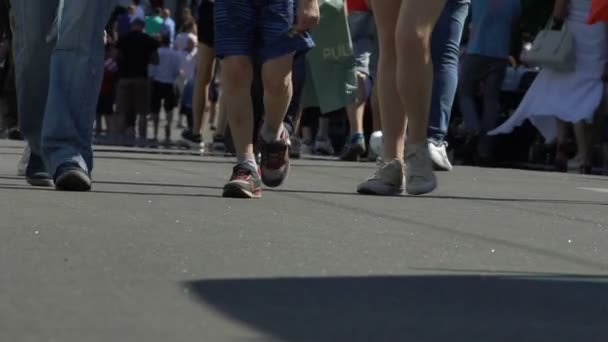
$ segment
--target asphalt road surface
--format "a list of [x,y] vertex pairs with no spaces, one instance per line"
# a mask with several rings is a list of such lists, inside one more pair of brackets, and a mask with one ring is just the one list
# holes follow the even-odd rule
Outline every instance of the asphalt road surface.
[[106,150],[97,152],[94,192],[79,194],[32,188],[14,174],[21,146],[0,141],[0,342],[192,341],[284,341],[288,342],[379,341],[608,341],[608,178],[500,169],[461,168],[439,176],[440,187],[432,196],[380,198],[355,195],[355,185],[373,172],[373,164],[352,164],[319,160],[296,161],[288,185],[275,191],[265,191],[263,200],[222,200],[221,187],[231,171],[231,159],[185,155]]

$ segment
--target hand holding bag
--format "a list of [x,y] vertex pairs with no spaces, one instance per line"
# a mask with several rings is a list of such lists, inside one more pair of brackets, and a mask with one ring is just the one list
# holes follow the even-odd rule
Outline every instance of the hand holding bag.
[[527,64],[533,66],[537,66],[565,72],[574,70],[576,57],[575,52],[574,38],[567,28],[567,25],[563,25],[560,30],[552,30],[553,20],[550,20],[546,28],[537,35],[530,50],[523,53],[522,60]]

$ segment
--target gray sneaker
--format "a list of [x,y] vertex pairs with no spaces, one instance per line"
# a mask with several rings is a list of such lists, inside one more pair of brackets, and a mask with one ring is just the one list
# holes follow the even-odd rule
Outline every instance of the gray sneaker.
[[411,195],[422,195],[433,191],[437,187],[437,182],[433,170],[433,164],[429,154],[428,144],[424,143],[425,144],[409,144],[406,146],[405,157],[405,161],[407,166],[406,189],[407,193]]
[[393,160],[388,163],[384,163],[381,159],[378,163],[378,168],[374,175],[359,185],[356,191],[361,194],[387,196],[393,196],[402,195],[405,190],[405,167],[403,162],[399,160]]

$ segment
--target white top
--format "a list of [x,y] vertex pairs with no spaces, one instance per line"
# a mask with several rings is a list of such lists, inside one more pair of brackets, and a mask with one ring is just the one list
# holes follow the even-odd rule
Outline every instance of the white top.
[[192,33],[182,32],[178,34],[177,35],[174,42],[174,46],[176,50],[181,51],[185,51],[189,40],[191,40],[195,43],[195,47],[197,45],[197,41],[198,37],[194,34]]
[[185,52],[181,52],[182,56],[181,73],[183,77],[186,81],[194,78],[195,73],[197,64],[197,51],[195,48],[191,53]]

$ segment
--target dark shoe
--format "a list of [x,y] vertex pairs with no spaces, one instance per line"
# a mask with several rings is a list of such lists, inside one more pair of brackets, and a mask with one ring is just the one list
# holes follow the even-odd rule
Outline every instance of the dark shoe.
[[233,198],[256,199],[261,197],[262,188],[261,190],[262,182],[258,170],[253,169],[250,165],[244,164],[240,164],[234,167],[232,175],[229,182],[223,187],[223,197],[229,198]]
[[192,131],[191,131],[187,129],[183,131],[181,135],[183,144],[187,146],[192,149],[196,149],[197,150],[201,148],[202,138],[203,137],[199,134],[193,134]]
[[593,169],[591,165],[580,165],[579,169],[579,173],[582,175],[591,175],[593,171]]
[[7,136],[9,140],[17,140],[21,141],[25,139],[24,138],[22,134],[18,128],[10,128],[7,133]]
[[75,165],[71,164],[63,164],[58,168],[55,179],[55,185],[57,190],[64,191],[68,191],[83,192],[90,191],[92,186],[92,182],[87,172],[79,167]]
[[301,157],[301,141],[298,137],[294,136],[290,137],[291,142],[290,157],[292,159],[300,159]]
[[350,139],[344,150],[344,151],[340,157],[341,160],[346,161],[360,161],[361,157],[365,156],[366,150],[365,138],[363,134],[354,134]]
[[288,131],[284,128],[280,134],[279,140],[272,142],[265,142],[261,136],[259,140],[259,150],[261,154],[260,167],[262,182],[269,187],[278,187],[283,184],[287,177],[289,172],[290,166],[289,156],[290,152],[291,144]]
[[568,148],[566,144],[562,143],[558,143],[556,146],[556,154],[554,162],[555,171],[557,172],[566,173],[568,172]]
[[26,169],[26,180],[29,184],[33,186],[44,187],[53,187],[53,181],[50,175],[46,170],[46,167],[40,156],[31,153]]

